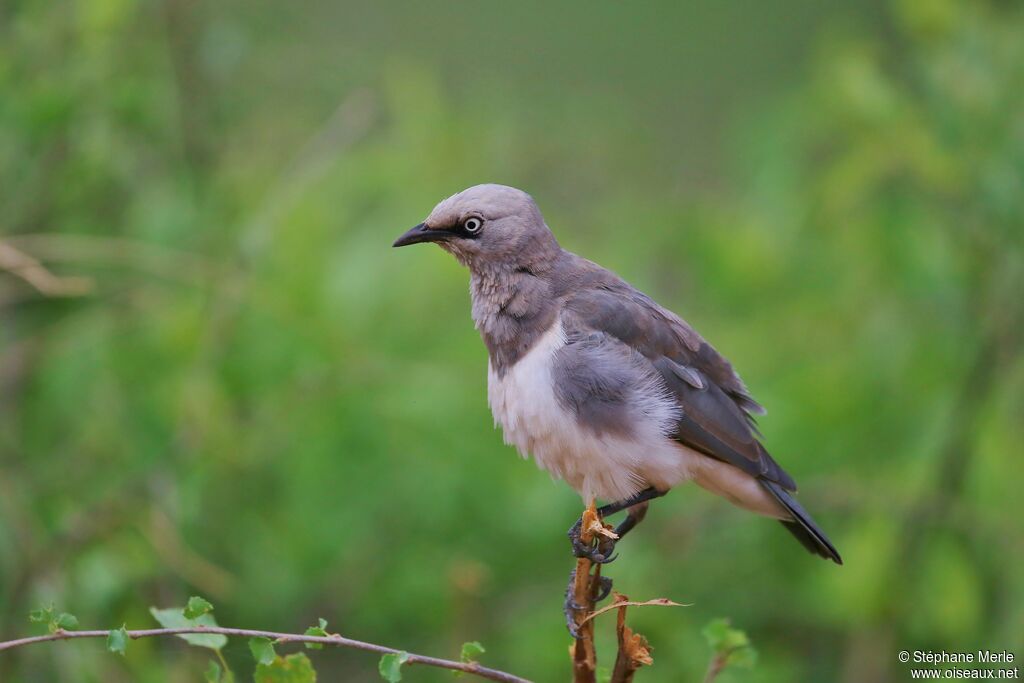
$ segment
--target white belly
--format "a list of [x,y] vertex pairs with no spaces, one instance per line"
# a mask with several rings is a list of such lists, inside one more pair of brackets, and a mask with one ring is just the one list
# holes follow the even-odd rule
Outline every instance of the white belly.
[[593,498],[616,501],[625,499],[649,486],[665,490],[693,477],[706,458],[666,437],[677,415],[675,406],[654,405],[633,427],[633,434],[628,438],[606,434],[600,435],[578,423],[576,416],[561,405],[555,396],[551,368],[553,354],[566,343],[560,322],[556,322],[528,352],[500,378],[489,368],[488,399],[496,424],[501,426],[505,442],[515,446],[523,457],[532,454],[539,466],[558,478],[566,480],[588,502]]

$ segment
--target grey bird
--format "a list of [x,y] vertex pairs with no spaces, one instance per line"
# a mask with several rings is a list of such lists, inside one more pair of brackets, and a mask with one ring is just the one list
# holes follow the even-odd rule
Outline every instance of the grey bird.
[[[520,190],[494,183],[473,186],[440,202],[425,220],[395,240],[394,247],[430,242],[438,245],[469,269],[473,319],[489,353],[488,400],[496,423],[501,426],[506,443],[514,445],[525,458],[532,454],[539,466],[572,486],[589,505],[595,498],[611,502],[598,510],[603,516],[627,509],[627,516],[614,531],[621,537],[643,519],[649,501],[690,480],[738,506],[778,520],[813,554],[843,563],[832,543],[793,496],[797,485],[763,447],[753,415],[764,414],[728,361],[684,321],[608,270],[561,248],[531,196]],[[589,547],[580,542],[579,522],[569,531],[575,553],[600,563],[612,560],[613,541],[605,539]]]

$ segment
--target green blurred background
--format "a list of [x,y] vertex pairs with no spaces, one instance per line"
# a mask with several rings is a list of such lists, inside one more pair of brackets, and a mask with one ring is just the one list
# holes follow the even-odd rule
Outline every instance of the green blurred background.
[[[776,2],[380,3],[158,0],[10,0],[0,3],[0,638],[32,633],[26,612],[51,600],[92,628],[151,626],[147,606],[180,604],[192,593],[211,599],[221,624],[297,631],[323,617],[347,636],[441,656],[456,656],[463,640],[483,641],[486,663],[544,682],[569,679],[561,596],[571,561],[564,531],[581,511],[578,496],[505,448],[486,408],[485,350],[470,322],[466,273],[439,249],[390,250],[392,238],[424,217],[438,200],[473,183],[502,182],[531,191],[563,245],[609,267],[688,319],[735,364],[770,414],[761,421],[769,448],[802,485],[802,499],[843,552],[843,568],[810,557],[780,528],[688,486],[658,502],[607,573],[633,598],[668,596],[692,608],[633,610],[630,623],[653,642],[655,663],[638,681],[698,681],[710,656],[699,629],[718,615],[747,631],[761,653],[755,671],[727,671],[719,681],[905,681],[900,649],[1024,649],[1024,361],[1024,6],[1018,2],[780,0]],[[136,641],[122,660],[94,640],[36,646],[0,656],[0,681],[199,681],[207,656],[178,642]],[[378,681],[374,656],[343,650],[311,653],[324,681]],[[253,664],[240,640],[225,650],[242,681]],[[604,664],[613,656],[611,620],[599,625]],[[446,681],[451,674],[416,668],[409,681]]]

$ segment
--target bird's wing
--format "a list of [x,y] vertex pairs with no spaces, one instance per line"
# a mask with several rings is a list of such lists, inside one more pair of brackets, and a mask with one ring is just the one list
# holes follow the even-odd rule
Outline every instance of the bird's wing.
[[795,482],[770,456],[759,441],[752,414],[764,411],[751,396],[729,362],[684,321],[643,294],[610,274],[593,278],[564,300],[563,323],[583,334],[596,331],[615,337],[646,358],[658,372],[678,402],[682,416],[678,421],[674,438],[688,447],[737,467],[753,476],[766,479],[790,491],[796,491]]

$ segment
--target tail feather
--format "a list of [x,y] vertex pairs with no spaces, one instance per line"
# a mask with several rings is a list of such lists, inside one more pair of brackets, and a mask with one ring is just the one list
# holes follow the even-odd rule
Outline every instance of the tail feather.
[[840,555],[822,530],[818,527],[809,514],[783,487],[776,483],[763,479],[759,479],[759,483],[784,507],[789,511],[793,518],[792,520],[781,520],[782,525],[795,536],[800,543],[812,553],[841,565],[842,561]]

